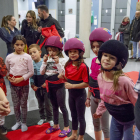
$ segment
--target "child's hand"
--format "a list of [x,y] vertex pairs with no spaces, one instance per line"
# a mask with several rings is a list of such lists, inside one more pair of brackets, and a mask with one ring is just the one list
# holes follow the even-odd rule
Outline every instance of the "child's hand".
[[46,83],[45,83],[40,87],[45,88],[46,88]]
[[38,87],[37,87],[33,85],[30,87],[35,91],[37,91]]
[[134,136],[136,125],[133,125],[133,130],[132,128],[133,134]]
[[64,74],[60,73],[58,76],[59,79],[65,79]]
[[14,78],[12,77],[10,82],[15,83],[13,84],[17,84],[24,80],[24,78],[22,77],[18,78]]
[[94,114],[93,115],[94,119],[97,119],[101,117],[103,115],[97,115],[96,113]]
[[55,64],[58,64],[59,62],[59,57],[58,56],[54,56],[53,59],[55,62]]
[[90,100],[87,99],[85,103],[86,107],[90,107],[91,105],[90,104]]
[[45,54],[43,58],[43,59],[45,63],[48,59],[48,55]]
[[65,82],[65,88],[68,89],[73,89],[73,84],[71,84],[67,82]]
[[11,112],[9,102],[7,101],[0,101],[0,115],[5,116],[6,116]]

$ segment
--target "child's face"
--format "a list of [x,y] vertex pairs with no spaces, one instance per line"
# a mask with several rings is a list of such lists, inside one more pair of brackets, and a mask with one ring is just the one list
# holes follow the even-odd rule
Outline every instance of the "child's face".
[[49,55],[52,59],[54,56],[57,56],[58,52],[54,49],[50,47],[48,47],[47,50],[49,54]]
[[22,54],[24,50],[25,45],[23,41],[21,40],[17,40],[14,45],[15,52],[18,54]]
[[29,52],[30,55],[35,62],[38,62],[40,59],[41,53],[42,52],[38,50],[38,49],[34,47],[30,49]]
[[92,44],[92,48],[91,48],[93,52],[96,56],[98,56],[98,52],[100,47],[97,41],[94,41]]
[[107,53],[103,53],[102,56],[101,61],[101,65],[102,65],[104,69],[110,70],[111,69],[115,66],[117,62],[117,58],[116,57],[112,55]]
[[78,59],[79,57],[79,50],[77,49],[72,49],[68,51],[68,55],[71,60],[74,61]]

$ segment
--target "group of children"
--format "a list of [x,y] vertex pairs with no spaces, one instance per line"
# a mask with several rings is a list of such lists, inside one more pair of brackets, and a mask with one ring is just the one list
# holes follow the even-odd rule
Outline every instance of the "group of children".
[[[101,140],[103,130],[105,140],[126,140],[136,140],[140,140],[140,130],[139,115],[140,105],[138,95],[140,91],[139,81],[140,77],[134,89],[134,84],[132,80],[124,74],[122,70],[128,62],[128,51],[125,45],[118,41],[112,40],[112,36],[109,30],[105,28],[97,28],[91,33],[89,38],[92,52],[98,57],[92,58],[91,73],[89,78],[89,70],[87,66],[84,62],[83,55],[85,51],[84,43],[76,38],[72,38],[67,41],[64,46],[64,52],[70,58],[67,62],[62,53],[63,49],[63,44],[61,38],[57,36],[50,36],[45,43],[46,49],[48,53],[42,59],[40,47],[36,44],[29,45],[29,55],[23,52],[26,42],[24,37],[20,35],[14,37],[12,44],[14,48],[15,52],[6,56],[7,77],[10,82],[11,92],[16,119],[16,123],[12,128],[12,130],[17,130],[21,125],[21,131],[27,131],[28,128],[26,124],[27,110],[27,102],[29,90],[29,77],[30,79],[31,88],[35,91],[35,95],[37,98],[39,106],[39,111],[41,120],[37,123],[40,125],[46,121],[45,113],[46,115],[51,127],[45,131],[49,134],[60,129],[58,121],[59,121],[59,106],[62,112],[64,121],[64,129],[60,132],[59,137],[65,137],[70,133],[68,113],[65,103],[66,89],[68,89],[69,94],[69,98],[68,100],[72,118],[72,135],[64,140],[84,140],[85,128],[86,128],[85,113],[85,109],[91,105],[91,113],[93,117],[93,122],[96,140]],[[109,114],[112,115],[111,125],[109,128]],[[134,136],[132,129],[136,122],[136,127]],[[78,122],[79,124],[79,136],[77,136],[78,132]],[[88,86],[88,95],[85,90]],[[134,105],[135,107],[135,116],[134,113]]]

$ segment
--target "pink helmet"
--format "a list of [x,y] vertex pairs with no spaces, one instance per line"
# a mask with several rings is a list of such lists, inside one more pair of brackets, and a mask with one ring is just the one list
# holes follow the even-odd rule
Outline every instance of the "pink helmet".
[[106,28],[100,27],[102,28],[98,28],[92,31],[89,37],[90,42],[95,41],[100,41],[105,42],[111,39],[112,37],[111,32]]
[[63,47],[62,38],[61,38],[58,36],[52,36],[48,38],[45,43],[45,46],[53,46],[58,48],[62,50],[63,50]]
[[85,52],[85,48],[83,42],[77,38],[72,38],[70,39],[66,42],[64,47],[64,51],[66,54],[67,56],[68,54],[68,50],[73,49],[78,49],[84,52]]

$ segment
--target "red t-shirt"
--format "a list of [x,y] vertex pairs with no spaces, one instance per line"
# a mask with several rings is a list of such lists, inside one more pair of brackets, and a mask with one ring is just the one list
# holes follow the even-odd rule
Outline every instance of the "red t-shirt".
[[85,63],[81,63],[80,67],[79,68],[78,70],[77,67],[72,65],[72,63],[70,63],[65,69],[65,74],[66,78],[71,80],[78,81],[82,81],[88,83],[89,81],[89,69]]

